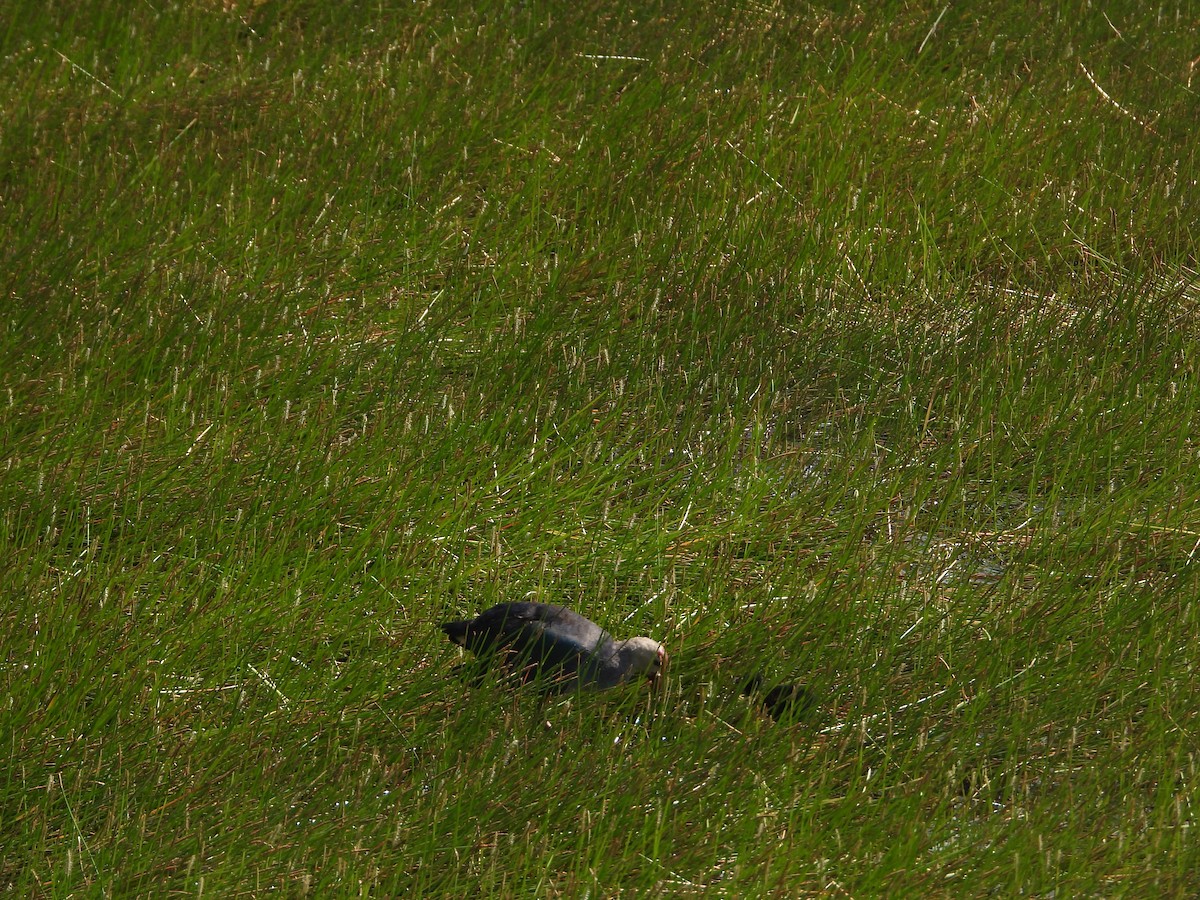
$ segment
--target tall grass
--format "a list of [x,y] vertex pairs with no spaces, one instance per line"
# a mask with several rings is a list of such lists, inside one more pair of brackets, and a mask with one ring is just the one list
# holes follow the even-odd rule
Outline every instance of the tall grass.
[[[22,3],[0,33],[0,471],[1,681],[0,886],[18,896],[301,894],[399,896],[1189,895],[1195,888],[1197,581],[1197,355],[1195,9],[1186,3],[1097,7],[885,3],[852,9],[649,5],[194,3]],[[498,684],[464,685],[435,623],[526,596],[573,606],[621,635],[652,634],[672,652],[666,689],[551,702]],[[800,723],[774,722],[739,691],[753,673],[808,684],[818,707]]]

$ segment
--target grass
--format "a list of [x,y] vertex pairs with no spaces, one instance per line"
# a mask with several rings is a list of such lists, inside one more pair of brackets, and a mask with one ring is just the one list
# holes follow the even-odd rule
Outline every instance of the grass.
[[[0,33],[0,450],[0,683],[0,886],[15,896],[295,895],[452,896],[1189,896],[1195,883],[1197,585],[1200,284],[1197,280],[1196,8],[1186,3],[1092,7],[883,3],[866,7],[558,4],[183,3],[24,3]],[[667,689],[551,702],[499,685],[463,686],[436,622],[525,596],[569,604],[614,630],[663,639],[673,656]],[[755,671],[805,683],[819,702],[805,722],[774,724],[739,694]]]

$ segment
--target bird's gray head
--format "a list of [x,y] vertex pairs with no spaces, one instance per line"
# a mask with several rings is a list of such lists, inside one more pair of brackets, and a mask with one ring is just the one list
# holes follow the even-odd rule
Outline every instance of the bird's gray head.
[[623,642],[619,653],[627,665],[626,678],[636,675],[643,675],[652,680],[656,679],[666,664],[666,652],[662,645],[648,637],[635,637]]

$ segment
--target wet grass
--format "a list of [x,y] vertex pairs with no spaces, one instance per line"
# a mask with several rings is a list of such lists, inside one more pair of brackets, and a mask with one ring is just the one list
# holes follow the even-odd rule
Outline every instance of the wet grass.
[[[0,886],[15,895],[746,896],[1186,895],[1194,889],[1200,493],[1195,438],[1198,380],[1196,9],[1186,4],[1092,8],[880,4],[869,8],[673,7],[267,3],[25,4],[0,34],[0,449],[0,736]],[[525,597],[570,604],[616,632],[663,639],[673,656],[666,690],[549,701],[497,684],[464,686],[436,622]],[[815,706],[776,723],[740,691],[754,673],[804,685]]]

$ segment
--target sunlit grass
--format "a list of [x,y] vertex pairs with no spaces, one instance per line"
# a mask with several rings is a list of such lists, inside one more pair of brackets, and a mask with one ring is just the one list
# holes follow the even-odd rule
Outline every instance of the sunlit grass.
[[[269,2],[25,5],[0,34],[0,330],[0,589],[3,593],[0,885],[19,896],[293,893],[390,896],[746,896],[1187,895],[1194,873],[1196,557],[1200,542],[1195,438],[1197,327],[1195,13],[1185,5],[1054,11],[897,3],[850,10],[743,8],[341,5]],[[620,635],[651,634],[669,647],[671,674],[662,692],[546,700],[496,684],[464,686],[437,622],[521,597],[570,604]],[[808,685],[818,705],[802,722],[774,722],[740,692],[753,673]]]

